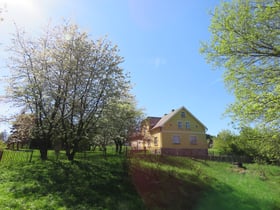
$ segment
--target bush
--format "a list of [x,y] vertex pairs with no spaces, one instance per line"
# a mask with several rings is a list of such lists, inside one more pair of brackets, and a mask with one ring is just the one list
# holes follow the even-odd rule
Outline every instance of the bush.
[[4,141],[0,140],[0,151],[3,151],[6,147],[6,145]]
[[227,130],[222,130],[214,139],[214,143],[213,148],[216,152],[217,151],[222,154],[231,154],[237,149],[235,148],[234,148],[236,137],[231,131]]
[[275,131],[263,128],[257,128],[243,127],[241,130],[239,135],[234,135],[231,131],[225,130],[219,133],[217,137],[214,140],[214,144],[213,149],[221,154],[232,155],[239,155],[246,156],[256,161],[260,161],[270,163],[280,163],[280,134]]

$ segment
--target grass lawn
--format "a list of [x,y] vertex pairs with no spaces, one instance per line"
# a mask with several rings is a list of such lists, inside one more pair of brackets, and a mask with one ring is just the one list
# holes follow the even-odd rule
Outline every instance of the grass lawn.
[[26,162],[6,163],[0,162],[0,209],[8,209],[29,210],[33,209],[62,210],[71,209],[75,210],[102,209],[144,209],[143,202],[136,192],[134,187],[131,183],[128,173],[128,166],[124,157],[109,155],[106,161],[100,154],[96,154],[87,159],[78,159],[72,163],[66,160],[62,160],[56,161],[52,160],[43,162],[35,158],[31,163]]
[[280,209],[280,168],[276,166],[262,166],[255,164],[245,164],[246,170],[233,167],[228,164],[211,162],[208,167],[204,168],[205,177],[206,176],[212,177],[209,190],[204,192],[200,200],[198,201],[197,210],[202,210],[206,209],[213,210],[222,209],[233,210],[237,209],[242,210],[275,210]]
[[105,160],[99,152],[77,154],[77,160],[72,163],[63,158],[63,153],[57,162],[54,153],[50,152],[50,160],[42,162],[38,158],[37,150],[33,155],[32,161],[0,162],[0,209],[16,209],[20,210],[29,209],[65,210],[70,209],[89,209],[130,210],[145,209],[158,210],[162,209],[181,210],[251,210],[275,210],[280,209],[280,167],[267,165],[245,164],[246,169],[236,167],[228,163],[198,160],[180,157],[137,155],[128,159],[110,154]]
[[161,157],[149,156],[131,159],[131,172],[134,182],[139,193],[142,197],[146,205],[153,209],[163,209],[222,210],[280,210],[280,167],[275,166],[251,164],[245,164],[246,168],[238,168],[229,163],[223,163],[211,161],[196,160],[180,157],[171,157],[163,156]]

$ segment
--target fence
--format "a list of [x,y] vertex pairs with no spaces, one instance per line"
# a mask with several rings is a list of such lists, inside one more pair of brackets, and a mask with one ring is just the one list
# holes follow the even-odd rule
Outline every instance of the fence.
[[209,160],[225,162],[242,162],[247,163],[252,162],[251,158],[250,158],[246,156],[229,155],[213,155],[209,154],[207,159]]
[[131,155],[144,155],[148,154],[155,155],[165,155],[176,156],[194,158],[196,159],[209,160],[223,162],[236,162],[251,163],[252,161],[252,159],[251,158],[246,156],[232,155],[225,155],[212,153],[208,153],[208,155],[190,154],[186,154],[182,155],[179,153],[166,154],[162,154],[158,153],[156,154],[152,152],[143,150],[130,150],[129,153]]
[[33,150],[16,150],[18,151],[12,150],[3,150],[5,151],[0,151],[0,163],[15,162],[31,162],[33,154]]

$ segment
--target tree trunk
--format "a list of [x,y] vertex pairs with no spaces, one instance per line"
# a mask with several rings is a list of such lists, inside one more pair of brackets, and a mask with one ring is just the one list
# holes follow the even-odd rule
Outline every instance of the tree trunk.
[[97,146],[98,145],[94,145],[91,150],[94,152]]
[[118,142],[115,141],[116,151],[116,155],[119,151],[119,146]]
[[73,161],[74,160],[75,152],[74,151],[70,152],[67,156],[69,161]]
[[48,149],[44,147],[41,146],[40,149],[40,154],[41,160],[47,160],[47,155]]
[[106,160],[107,158],[107,150],[106,146],[103,146],[103,155]]
[[50,138],[45,138],[40,141],[39,142],[39,148],[40,152],[41,160],[47,160],[47,156],[49,145],[51,144],[50,141],[51,140],[47,140]]
[[119,154],[123,153],[122,152],[122,144],[120,142],[119,147]]
[[73,161],[75,156],[75,154],[77,150],[74,148],[76,148],[76,144],[74,142],[74,145],[72,149],[71,146],[67,145],[66,148],[66,155],[69,161]]

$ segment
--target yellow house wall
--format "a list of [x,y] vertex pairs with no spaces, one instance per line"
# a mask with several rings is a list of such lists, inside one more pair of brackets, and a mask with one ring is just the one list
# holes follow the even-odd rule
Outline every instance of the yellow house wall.
[[[173,131],[187,131],[200,132],[204,132],[205,134],[205,129],[203,125],[194,118],[193,117],[190,113],[185,110],[181,110],[183,111],[180,111],[167,122],[166,123],[163,128],[164,131],[168,130]],[[178,123],[179,121],[182,122],[182,128],[178,128]],[[186,128],[186,122],[189,122],[190,124],[190,128]],[[181,116],[181,112],[185,112],[185,117],[183,117]]]
[[[151,134],[158,137],[160,143],[160,147],[165,148],[172,148],[181,149],[185,148],[192,149],[207,149],[208,147],[206,139],[205,128],[202,124],[198,121],[187,111],[183,109],[183,110],[180,111],[167,122],[165,124],[162,128],[158,128],[154,130]],[[176,136],[175,135],[180,137],[180,143],[178,144],[174,144],[173,141],[173,136]],[[191,144],[190,140],[191,136],[196,136],[197,140],[197,144]],[[178,121],[182,122],[182,128],[178,128]],[[186,122],[190,122],[190,128],[186,128]],[[185,117],[181,117],[181,112],[185,112]]]
[[[208,147],[205,133],[201,133],[187,132],[189,133],[183,132],[163,132],[162,135],[162,148],[172,148],[181,149],[185,148],[192,149],[207,149]],[[180,137],[180,143],[178,144],[174,144],[173,141],[173,136],[175,136],[175,135]],[[196,136],[197,141],[196,144],[191,144],[190,140],[191,138],[191,136]]]
[[[153,150],[160,150],[158,149],[162,148],[162,133],[158,131],[160,131],[160,129],[157,129],[157,130],[151,133],[152,139],[150,146],[148,149]],[[154,138],[157,137],[158,143],[156,146],[154,143]]]

